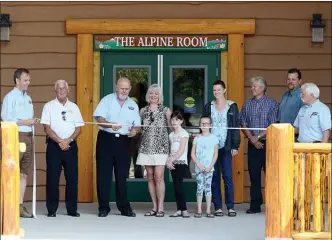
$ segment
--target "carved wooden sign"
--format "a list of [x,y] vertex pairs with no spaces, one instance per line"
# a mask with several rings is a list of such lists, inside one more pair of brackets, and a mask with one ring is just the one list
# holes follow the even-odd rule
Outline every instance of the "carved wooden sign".
[[208,36],[198,35],[199,36],[191,35],[182,36],[176,35],[94,35],[94,50],[118,50],[122,49],[129,50],[137,50],[160,49],[164,50],[166,49],[177,50],[182,49],[199,50],[197,49],[227,51],[227,35],[210,36],[209,34]]

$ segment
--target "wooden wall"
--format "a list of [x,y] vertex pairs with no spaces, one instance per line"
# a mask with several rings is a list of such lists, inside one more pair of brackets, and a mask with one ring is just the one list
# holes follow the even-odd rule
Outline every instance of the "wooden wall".
[[[13,24],[11,31],[11,42],[7,44],[1,44],[1,103],[5,94],[12,88],[13,82],[12,75],[16,67],[24,67],[31,70],[32,80],[29,92],[33,99],[37,118],[41,115],[43,105],[54,97],[53,84],[59,78],[65,79],[69,82],[71,90],[70,100],[76,101],[76,36],[65,36],[65,19],[70,18],[212,18],[256,18],[256,35],[245,37],[245,56],[246,98],[250,97],[248,78],[255,75],[262,75],[267,79],[269,86],[267,94],[278,101],[285,90],[285,77],[288,68],[297,67],[302,70],[304,81],[317,83],[321,90],[321,100],[331,106],[331,77],[332,73],[331,64],[331,27],[332,23],[331,2],[197,2],[193,3],[185,2],[180,3],[142,2],[42,2],[1,2],[1,12],[10,14]],[[42,128],[39,125],[36,129],[38,181],[38,200],[45,200],[45,140]],[[323,44],[311,44],[310,20],[313,13],[322,13],[326,23]],[[245,200],[249,201],[249,189],[250,183],[245,160]],[[31,193],[32,178],[30,175],[26,200],[32,200]],[[64,194],[64,181],[62,176],[61,181],[61,199]]]

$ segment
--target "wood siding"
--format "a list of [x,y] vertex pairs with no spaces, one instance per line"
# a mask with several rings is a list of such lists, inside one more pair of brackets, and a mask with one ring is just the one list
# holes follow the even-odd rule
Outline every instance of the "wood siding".
[[[11,30],[11,43],[1,43],[0,47],[1,57],[0,73],[1,93],[1,103],[5,94],[13,87],[13,73],[16,67],[25,67],[31,70],[32,80],[29,91],[34,103],[36,116],[40,117],[43,105],[54,97],[53,86],[55,81],[61,78],[67,80],[71,87],[70,99],[76,103],[76,57],[77,41],[75,36],[65,34],[65,20],[69,18],[85,18],[89,19],[108,18],[249,18],[256,18],[256,34],[252,36],[245,36],[245,98],[250,97],[249,78],[256,75],[262,75],[267,79],[269,86],[267,94],[278,101],[285,90],[285,81],[286,73],[289,68],[296,67],[301,68],[304,81],[317,83],[321,90],[321,100],[331,108],[331,78],[332,72],[331,63],[332,25],[331,2],[183,2],[179,3],[171,2],[165,3],[157,2],[16,2],[1,2],[1,12],[10,14],[13,24]],[[36,129],[36,151],[38,179],[37,200],[45,200],[45,139],[43,130],[39,125]],[[310,22],[313,13],[322,13],[326,24],[324,32],[324,44],[311,44],[311,35]],[[245,201],[249,201],[249,190],[250,182],[245,159],[244,195]],[[26,200],[32,200],[32,175],[29,179],[29,188],[26,194]],[[64,186],[65,182],[62,175],[61,180],[61,199],[64,199]]]

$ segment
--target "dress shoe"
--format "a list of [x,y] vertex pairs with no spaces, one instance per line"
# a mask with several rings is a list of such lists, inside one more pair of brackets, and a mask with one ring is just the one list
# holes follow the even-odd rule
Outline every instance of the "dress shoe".
[[25,218],[32,218],[33,216],[25,207],[23,204],[20,204],[20,217]]
[[105,211],[101,211],[98,213],[98,217],[107,217],[107,216],[109,212]]
[[261,211],[261,209],[255,210],[249,209],[245,212],[248,214],[254,214],[262,212]]
[[80,217],[80,215],[77,211],[76,213],[68,213],[69,216],[74,217]]
[[47,217],[56,217],[56,214],[54,213],[49,213],[48,212]]
[[122,212],[121,215],[123,216],[132,217],[136,217],[136,214],[132,211],[128,211],[130,212]]

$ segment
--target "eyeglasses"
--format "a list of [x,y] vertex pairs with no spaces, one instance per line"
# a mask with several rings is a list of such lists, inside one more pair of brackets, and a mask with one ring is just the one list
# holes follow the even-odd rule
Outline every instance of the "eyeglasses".
[[62,111],[61,114],[62,114],[62,118],[65,122],[66,120],[66,115],[65,117],[66,111]]
[[200,125],[203,126],[208,126],[212,123],[202,122],[201,122]]

